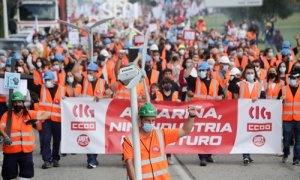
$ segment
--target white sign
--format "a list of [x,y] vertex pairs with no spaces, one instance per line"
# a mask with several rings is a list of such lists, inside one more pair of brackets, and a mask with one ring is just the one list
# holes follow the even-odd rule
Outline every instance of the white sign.
[[81,37],[80,39],[80,43],[83,47],[87,48],[89,46],[88,37]]
[[140,35],[136,35],[134,39],[134,42],[138,44],[143,44],[144,42],[144,36]]
[[[20,86],[16,89],[14,89],[14,91],[18,91],[20,92],[24,95],[28,94],[27,93],[27,80],[25,79],[21,79],[20,84]],[[3,95],[8,95],[9,93],[9,89],[4,88],[4,79],[2,78],[0,78],[0,94]]]
[[75,45],[79,44],[79,39],[80,41],[79,36],[79,32],[77,31],[70,31],[68,35],[69,43],[73,45]]
[[262,6],[263,4],[263,0],[227,0],[229,1],[221,0],[205,0],[204,2],[206,7],[212,8],[213,7],[240,7],[257,6]]
[[183,33],[183,39],[185,40],[189,40],[194,41],[196,38],[196,32],[193,30],[184,30]]
[[20,83],[20,73],[17,73],[5,72],[4,84],[4,88],[9,89],[17,89],[19,87]]

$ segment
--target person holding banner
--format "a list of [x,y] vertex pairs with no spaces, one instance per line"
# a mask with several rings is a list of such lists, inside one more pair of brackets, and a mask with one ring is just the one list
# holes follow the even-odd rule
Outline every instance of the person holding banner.
[[[162,129],[154,129],[154,125],[156,120],[157,112],[155,107],[150,103],[144,103],[140,108],[138,114],[139,114],[140,128],[139,128],[141,147],[142,174],[142,179],[162,179],[160,180],[170,179],[170,176],[168,172],[168,165],[166,157],[166,145],[178,141],[179,138],[184,136],[191,132],[191,130],[194,124],[194,119],[196,115],[196,108],[192,106],[188,106],[188,111],[189,115],[188,119],[184,124],[182,128],[178,129],[170,129],[166,128]],[[130,134],[124,138],[123,146],[124,152],[124,159],[126,163],[127,172],[130,180],[135,180],[134,159],[134,154],[133,150],[132,135]]]
[[[223,99],[225,96],[223,90],[223,89],[219,84],[217,80],[211,78],[210,71],[210,65],[205,61],[198,65],[198,78],[194,78],[191,80],[192,82],[188,88],[187,96],[194,101],[197,100],[209,100],[209,99],[213,100],[213,99],[218,101]],[[208,161],[209,162],[213,163],[214,161],[211,154],[198,154],[200,161],[200,166],[206,166]]]
[[8,129],[6,129],[8,118],[8,112],[4,113],[1,119],[0,124],[0,129],[1,133],[4,138],[3,151],[4,156],[2,170],[2,176],[3,180],[8,180],[17,178],[19,175],[19,179],[31,179],[34,175],[33,153],[35,146],[34,133],[32,127],[39,129],[41,125],[40,120],[47,119],[50,117],[45,113],[40,115],[35,111],[27,110],[24,104],[24,97],[21,93],[17,91],[12,94],[12,103],[13,109],[12,116],[11,129],[10,136],[8,136]]

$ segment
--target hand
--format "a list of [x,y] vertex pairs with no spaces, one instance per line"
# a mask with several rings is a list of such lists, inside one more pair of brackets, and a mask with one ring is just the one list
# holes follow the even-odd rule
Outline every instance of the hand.
[[217,101],[221,101],[223,99],[222,96],[218,96],[214,99]]
[[188,106],[188,109],[189,117],[195,117],[196,115],[196,107],[194,106]]
[[39,120],[35,119],[29,119],[25,121],[26,126],[27,125],[33,125],[34,124]]
[[299,39],[299,35],[297,34],[295,34],[294,37],[295,40],[298,40]]
[[258,99],[257,98],[253,98],[252,101],[252,103],[256,102]]
[[4,144],[8,146],[12,144],[12,143],[11,139],[7,136],[5,137],[4,138]]
[[99,102],[100,98],[96,96],[95,96],[93,100],[96,102]]
[[194,95],[194,93],[192,91],[188,91],[187,93],[188,97],[193,97]]

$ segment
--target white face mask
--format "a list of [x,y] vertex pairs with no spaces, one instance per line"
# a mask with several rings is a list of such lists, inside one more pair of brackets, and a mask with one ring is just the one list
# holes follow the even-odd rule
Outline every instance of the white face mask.
[[253,82],[255,78],[255,75],[253,74],[247,74],[246,76],[246,80],[250,82]]
[[243,57],[243,52],[237,52],[237,56],[240,58]]
[[235,67],[235,62],[231,61],[230,64],[230,66]]
[[283,73],[286,71],[286,67],[280,67],[279,70],[282,74]]
[[269,52],[268,55],[268,57],[273,57],[274,53],[273,55],[273,52]]
[[37,67],[40,68],[42,67],[42,63],[41,62],[37,62]]
[[290,79],[289,77],[289,85],[292,87],[298,87],[298,83],[297,79]]
[[194,45],[194,49],[197,50],[198,50],[198,46],[196,45]]
[[106,62],[107,61],[101,61],[101,65],[102,67],[105,66]]
[[192,63],[191,62],[187,62],[186,65],[187,68],[191,67]]
[[224,71],[228,71],[229,67],[228,65],[223,65],[222,71],[223,70]]
[[67,80],[69,84],[72,84],[74,81],[74,77],[68,77]]
[[291,57],[290,55],[288,60],[290,61],[293,61],[292,55]]
[[207,76],[207,71],[200,71],[198,74],[198,75],[200,78],[201,79],[205,79]]
[[4,68],[5,67],[5,63],[0,62],[0,70]]
[[183,50],[179,50],[179,54],[182,55],[184,55],[185,51],[186,50],[181,49]]
[[54,86],[52,82],[53,81],[49,81],[49,80],[45,82],[45,86],[48,88],[52,88]]
[[157,56],[152,57],[154,58],[154,60],[158,62],[159,60],[160,62],[160,58],[161,57]]
[[165,47],[165,48],[168,52],[171,48],[171,45],[167,44]]
[[90,74],[88,74],[87,77],[88,81],[93,81],[94,80],[94,76]]

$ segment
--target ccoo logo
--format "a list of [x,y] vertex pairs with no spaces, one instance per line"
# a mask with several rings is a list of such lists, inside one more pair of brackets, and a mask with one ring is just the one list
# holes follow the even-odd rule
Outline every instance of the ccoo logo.
[[256,106],[252,106],[249,110],[248,112],[250,117],[253,119],[271,119],[271,112],[266,110],[266,108],[264,107],[260,108],[262,107]]
[[90,118],[88,117],[94,118],[95,116],[94,109],[91,109],[89,105],[86,105],[81,104],[77,105],[74,105],[73,108],[73,114],[76,118],[78,117],[80,118],[85,117]]

